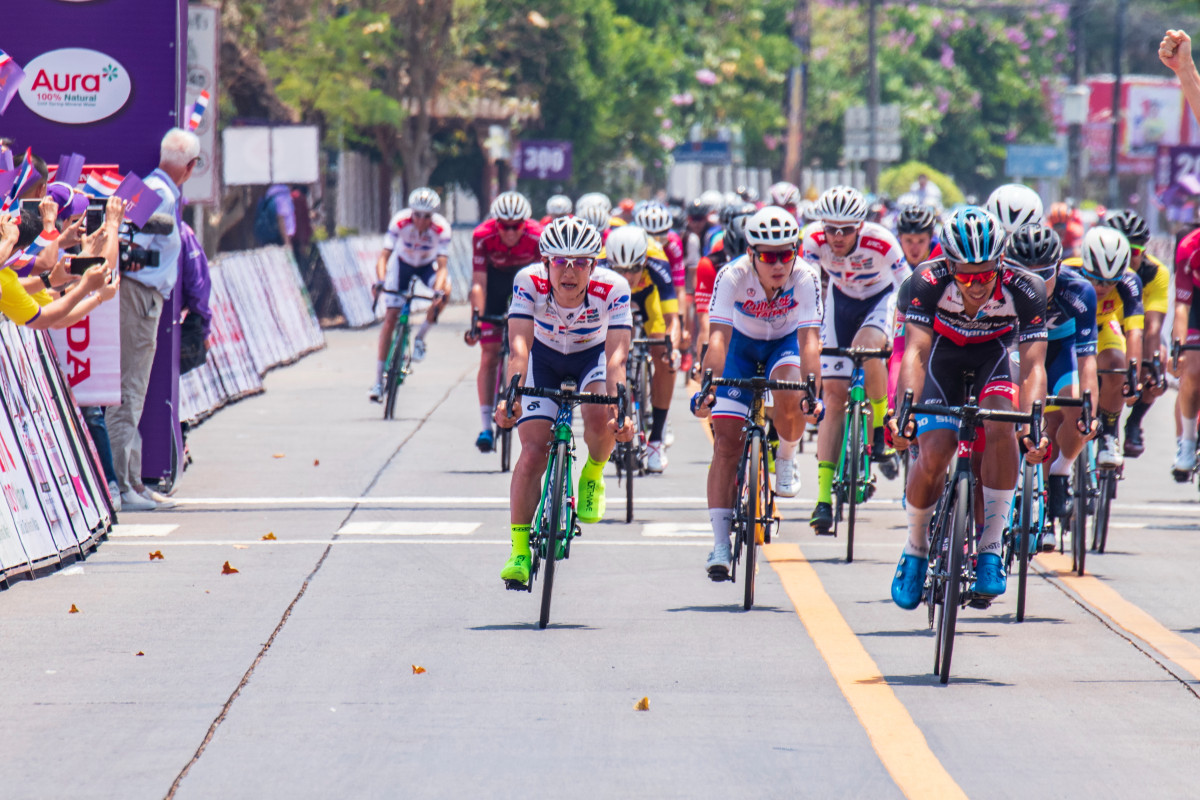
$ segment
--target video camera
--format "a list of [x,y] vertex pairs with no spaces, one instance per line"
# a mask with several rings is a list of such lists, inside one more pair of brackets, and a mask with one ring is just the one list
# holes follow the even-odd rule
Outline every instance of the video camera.
[[[123,271],[160,266],[160,251],[135,246],[130,239],[124,237],[120,240],[119,253],[119,269]],[[136,233],[150,235],[169,235],[175,230],[175,219],[167,214],[154,214],[149,217],[144,225],[140,228],[128,223],[126,237]]]

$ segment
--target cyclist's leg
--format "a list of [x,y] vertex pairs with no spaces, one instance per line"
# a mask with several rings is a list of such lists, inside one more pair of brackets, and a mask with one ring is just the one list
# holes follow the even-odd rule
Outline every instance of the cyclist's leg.
[[[492,445],[491,417],[494,410],[492,404],[500,356],[502,332],[494,326],[485,323],[481,327],[482,334],[480,340],[481,352],[480,367],[477,377],[477,393],[480,410],[481,431],[475,445],[483,452],[490,452]],[[514,275],[489,268],[487,274],[487,289],[484,310],[486,316],[501,316],[507,312],[508,300],[511,294]]]
[[[1181,352],[1181,365],[1176,406],[1179,417],[1179,433],[1174,467],[1177,479],[1188,480],[1195,463],[1195,453],[1197,437],[1197,417],[1200,412],[1200,351]],[[1194,302],[1189,308],[1189,316],[1186,344],[1200,344],[1200,314],[1195,310],[1200,309],[1200,302]]]
[[[1083,448],[1087,437],[1077,429],[1082,409],[1077,406],[1058,407],[1046,406],[1047,437],[1055,444],[1055,456],[1048,469],[1048,482],[1050,505],[1050,516],[1058,518],[1069,516],[1069,486],[1073,462]],[[1077,356],[1073,345],[1068,342],[1061,345],[1051,340],[1047,350],[1047,378],[1048,394],[1066,397],[1076,398],[1080,396],[1079,374]],[[1084,357],[1094,360],[1094,355]]]
[[[714,546],[706,561],[706,569],[711,579],[720,580],[727,578],[732,561],[730,535],[736,500],[737,470],[745,438],[743,427],[749,410],[747,392],[731,390],[727,387],[718,387],[715,391],[716,399],[712,410],[713,454],[707,480],[707,496],[709,516],[714,538]],[[754,342],[733,330],[723,371],[724,378],[733,379],[751,377],[755,374],[757,353]]]
[[[1123,455],[1119,452],[1117,431],[1121,410],[1125,405],[1122,390],[1124,380],[1120,374],[1099,374],[1100,396],[1097,405],[1097,414],[1100,424],[1100,443],[1098,460],[1108,462],[1112,467],[1120,464]],[[1127,365],[1124,333],[1116,321],[1100,327],[1098,338],[1097,366],[1099,370],[1123,370]]]
[[[779,440],[775,458],[776,494],[785,497],[794,497],[800,485],[795,459],[799,442],[804,432],[806,424],[801,407],[802,394],[798,392],[771,392],[773,405],[771,419]],[[798,338],[794,335],[771,342],[765,353],[766,373],[770,379],[797,382],[804,381]]]
[[[878,460],[885,456],[883,441],[883,420],[887,409],[888,375],[887,362],[881,359],[869,359],[864,365],[866,395],[872,409],[872,455]],[[895,314],[896,292],[889,291],[874,301],[874,305],[864,318],[852,341],[852,346],[879,350],[887,345]]]
[[[606,495],[603,471],[613,449],[615,441],[614,434],[608,427],[611,414],[610,407],[605,405],[585,404],[580,408],[584,424],[584,436],[588,454],[580,469],[578,496],[578,515],[581,521],[588,523],[598,522],[605,515]],[[606,353],[604,343],[581,353],[572,355],[569,371],[584,392],[601,394],[606,393]]]
[[[439,273],[435,264],[430,264],[423,267],[416,268],[412,271],[419,281],[431,290],[435,290]],[[438,308],[437,303],[430,302],[429,307],[415,337],[417,341],[424,342],[425,337],[436,320]]]
[[[1006,590],[1006,577],[1002,565],[1003,534],[1010,518],[1018,479],[1020,456],[1015,427],[1012,423],[988,421],[983,426],[987,442],[987,450],[981,468],[984,521],[978,548],[979,555],[975,591],[987,595],[1000,595]],[[1018,409],[1016,381],[1020,373],[1008,348],[998,342],[990,342],[979,347],[980,352],[975,360],[981,364],[975,389],[978,393],[980,407],[987,409],[1011,411]],[[995,351],[989,355],[986,349]]]
[[[377,387],[382,385],[388,355],[401,307],[388,305],[381,324],[377,353],[376,376],[375,383]],[[389,302],[392,295],[387,295]]]

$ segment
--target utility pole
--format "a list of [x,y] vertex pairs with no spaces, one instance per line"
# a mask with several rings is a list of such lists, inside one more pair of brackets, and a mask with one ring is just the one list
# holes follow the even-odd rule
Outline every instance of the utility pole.
[[877,12],[879,0],[868,0],[869,6],[868,49],[868,126],[868,158],[866,166],[867,185],[871,193],[878,193],[879,162],[878,155],[878,133],[877,129],[880,98],[877,57]]
[[799,63],[789,70],[788,85],[788,126],[783,179],[800,186],[802,181],[804,134],[808,91],[808,64],[810,48],[810,23],[809,0],[796,0],[791,32],[792,40],[798,51]]
[[1127,14],[1128,0],[1119,0],[1117,11],[1113,59],[1113,69],[1114,75],[1112,109],[1109,174],[1108,181],[1108,202],[1110,210],[1121,205],[1118,171],[1118,162],[1120,123],[1123,115],[1122,108],[1122,57],[1124,45],[1124,30]]
[[[1074,47],[1072,67],[1072,85],[1076,87],[1082,86],[1086,78],[1086,54],[1083,22],[1088,9],[1088,0],[1072,0],[1070,16],[1071,30],[1071,37]],[[1069,177],[1069,192],[1077,204],[1083,199],[1083,164],[1084,156],[1082,142],[1082,124],[1077,122],[1070,125],[1068,131]]]

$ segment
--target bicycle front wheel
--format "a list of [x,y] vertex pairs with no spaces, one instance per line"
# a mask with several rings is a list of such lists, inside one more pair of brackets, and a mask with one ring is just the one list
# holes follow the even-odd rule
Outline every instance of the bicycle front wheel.
[[622,445],[626,488],[626,523],[632,523],[634,514],[634,477],[638,467],[636,436],[634,440]]
[[1085,575],[1085,564],[1088,547],[1087,542],[1087,504],[1089,489],[1087,477],[1086,449],[1076,459],[1074,467],[1075,472],[1073,477],[1074,507],[1071,522],[1072,550],[1074,571],[1080,576]]
[[854,538],[857,506],[859,497],[859,485],[863,480],[862,464],[864,459],[863,430],[863,419],[866,412],[865,404],[851,403],[852,412],[849,421],[849,434],[848,449],[845,457],[848,503],[846,562],[851,563],[853,559]]
[[950,529],[948,543],[948,552],[945,558],[946,571],[938,636],[939,651],[938,655],[940,683],[947,684],[949,679],[957,616],[960,605],[966,542],[969,527],[973,522],[968,515],[971,484],[965,476],[959,478],[956,483],[954,505],[949,519]]
[[407,322],[402,322],[397,326],[389,356],[386,377],[384,411],[384,420],[393,419],[397,394],[399,386],[404,380],[405,360],[405,352],[408,346],[409,328]]
[[539,628],[543,629],[547,627],[549,621],[559,539],[569,535],[569,524],[570,504],[567,496],[569,472],[567,444],[560,442],[554,445],[551,463],[553,478],[551,482],[551,496],[548,506],[550,510],[545,523],[546,527],[543,538],[545,550],[543,557],[544,570],[539,621]]
[[760,434],[751,433],[749,443],[749,452],[746,470],[746,487],[743,495],[745,503],[744,513],[746,522],[744,592],[744,610],[750,610],[754,603],[757,549],[764,537],[764,526],[762,521],[765,511],[762,483],[767,478],[763,470],[763,441]]
[[1026,463],[1023,469],[1023,478],[1021,490],[1019,512],[1019,525],[1016,532],[1019,538],[1017,544],[1019,571],[1016,619],[1019,622],[1023,621],[1025,613],[1027,579],[1030,553],[1029,542],[1035,528],[1033,517],[1033,500],[1035,468]]
[[1098,472],[1096,484],[1097,493],[1093,526],[1093,550],[1101,554],[1105,552],[1111,505],[1111,500],[1114,493],[1116,476],[1114,471],[1110,469],[1103,469]]

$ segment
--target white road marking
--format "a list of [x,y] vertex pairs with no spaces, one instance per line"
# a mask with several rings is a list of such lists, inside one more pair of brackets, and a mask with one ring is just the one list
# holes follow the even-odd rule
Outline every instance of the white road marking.
[[116,524],[109,533],[109,537],[164,537],[178,529],[179,525],[175,524]]
[[[207,547],[251,546],[270,547],[288,545],[471,545],[489,546],[494,545],[510,546],[510,540],[426,538],[355,538],[334,539],[293,539],[283,538],[273,541],[249,540],[184,540],[167,542],[164,546]],[[711,547],[711,539],[686,539],[666,538],[635,540],[602,540],[584,536],[573,547]],[[898,551],[902,543],[868,542],[856,542],[856,551],[860,549]],[[805,548],[829,549],[844,551],[845,543],[834,540],[803,543]],[[125,546],[139,547],[145,544],[129,541],[110,541],[101,548]]]
[[702,523],[645,523],[642,529],[642,535],[646,537],[676,537],[681,538],[712,537],[712,531],[710,526]]
[[465,535],[473,533],[480,527],[481,523],[475,522],[422,522],[400,521],[377,521],[375,522],[349,522],[338,531],[339,535],[417,536],[428,535]]

